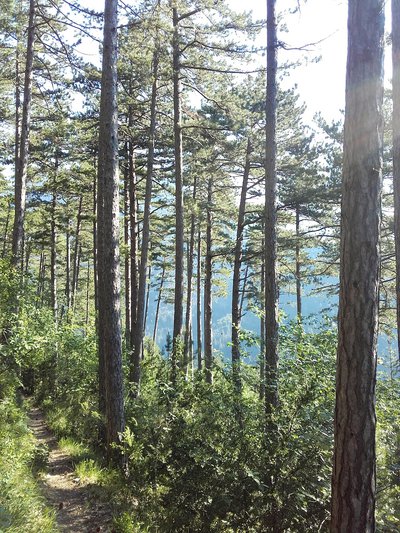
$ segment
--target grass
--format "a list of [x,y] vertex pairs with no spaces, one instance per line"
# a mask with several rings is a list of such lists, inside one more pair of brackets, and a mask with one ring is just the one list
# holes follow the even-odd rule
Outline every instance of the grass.
[[53,533],[57,531],[54,511],[47,506],[33,473],[42,469],[46,465],[47,451],[36,446],[35,441],[27,427],[25,413],[15,405],[13,400],[7,398],[0,400],[0,531],[7,531],[7,533]]

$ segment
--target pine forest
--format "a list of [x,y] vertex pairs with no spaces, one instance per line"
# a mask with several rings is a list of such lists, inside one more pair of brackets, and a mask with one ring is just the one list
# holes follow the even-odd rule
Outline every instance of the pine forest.
[[[322,16],[309,17],[319,0],[109,0],[0,0],[0,533],[106,532],[123,533],[264,533],[395,533],[400,531],[400,0],[328,0],[326,5],[342,6],[343,77],[338,66],[318,53],[320,43],[335,39]],[[311,65],[325,64],[333,93],[343,94],[343,107],[326,116],[325,109],[336,106],[328,91],[310,99],[295,78],[300,74],[317,86]],[[299,23],[321,28],[322,40],[315,42],[307,30],[294,33]]]

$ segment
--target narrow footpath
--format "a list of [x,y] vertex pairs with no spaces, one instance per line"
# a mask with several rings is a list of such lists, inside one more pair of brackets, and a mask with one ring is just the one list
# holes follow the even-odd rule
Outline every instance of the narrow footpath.
[[58,528],[62,532],[79,533],[112,532],[111,521],[111,513],[105,504],[94,500],[88,486],[82,486],[76,481],[71,457],[62,452],[54,436],[47,427],[43,414],[38,408],[32,408],[29,413],[28,425],[36,438],[39,445],[46,445],[49,450],[48,466],[47,471],[42,477],[43,493],[49,503],[56,511]]

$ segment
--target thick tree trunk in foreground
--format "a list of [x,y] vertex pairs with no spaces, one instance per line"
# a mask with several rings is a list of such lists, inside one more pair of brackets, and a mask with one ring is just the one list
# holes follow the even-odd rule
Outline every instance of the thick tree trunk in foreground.
[[231,332],[232,346],[231,354],[232,358],[232,364],[233,382],[238,393],[241,389],[240,364],[240,345],[239,334],[241,319],[241,312],[239,299],[240,295],[240,276],[242,261],[242,250],[246,202],[249,176],[250,172],[250,165],[251,143],[248,138],[246,153],[245,165],[244,170],[238,216],[236,239],[234,250],[234,262],[232,286],[232,330]]
[[30,124],[32,93],[32,80],[34,49],[35,33],[35,0],[30,0],[29,21],[27,42],[23,100],[22,119],[20,137],[20,146],[18,152],[18,156],[17,170],[15,178],[15,211],[12,242],[12,265],[16,267],[19,265],[22,271],[23,259],[24,221],[25,217],[26,195],[26,185],[29,151],[29,144]]
[[381,211],[382,128],[384,5],[381,0],[349,0],[348,45],[342,198],[341,239],[341,261],[339,307],[339,334],[337,359],[334,463],[332,482],[332,505],[331,532],[375,532],[375,397],[377,322],[380,254],[379,247]]
[[265,224],[264,228],[265,264],[265,400],[266,414],[270,413],[271,409],[278,404],[278,294],[276,264],[277,247],[276,224],[276,191],[277,187],[276,164],[276,111],[277,89],[276,79],[277,65],[277,37],[275,7],[276,0],[267,0],[267,86],[266,109],[266,131],[265,194]]
[[105,5],[100,117],[98,186],[98,240],[99,246],[98,253],[99,287],[98,299],[99,307],[99,352],[100,366],[105,382],[106,437],[108,457],[121,461],[121,452],[112,446],[119,443],[119,435],[124,429],[124,416],[120,308],[119,236],[118,140],[117,87],[117,0],[106,0]]
[[398,355],[400,360],[400,0],[392,0],[392,53],[393,75],[392,79],[393,97],[393,120],[392,124],[393,130],[393,182],[394,204],[394,229],[395,247],[396,269],[396,287],[397,309]]

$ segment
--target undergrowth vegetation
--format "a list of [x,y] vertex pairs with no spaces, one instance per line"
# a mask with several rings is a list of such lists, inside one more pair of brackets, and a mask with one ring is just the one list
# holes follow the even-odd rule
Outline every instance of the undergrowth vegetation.
[[46,466],[47,450],[35,446],[35,441],[26,424],[26,415],[21,408],[16,405],[12,396],[3,396],[0,401],[0,531],[6,531],[10,533],[52,533],[56,531],[54,512],[46,504],[34,474]]
[[[260,399],[258,368],[250,363],[242,365],[243,390],[238,398],[232,384],[230,367],[216,364],[214,385],[210,387],[196,373],[193,380],[179,378],[174,388],[171,382],[171,365],[151,342],[147,341],[140,397],[133,400],[126,390],[127,425],[122,444],[127,462],[125,477],[106,467],[98,445],[98,420],[96,389],[96,354],[94,336],[69,324],[58,331],[57,382],[52,390],[47,379],[36,381],[36,395],[42,402],[50,425],[60,439],[60,444],[74,459],[76,477],[114,505],[116,531],[125,532],[155,531],[155,524],[160,532],[220,532],[283,531],[328,531],[334,400],[335,332],[329,329],[307,334],[300,325],[289,324],[281,327],[280,403],[274,415],[274,431],[266,436],[263,403]],[[398,380],[386,373],[378,382],[378,409],[379,417],[378,442],[378,531],[397,531],[399,481],[397,461],[398,443]],[[45,375],[43,361],[39,361],[41,376]]]
[[[32,388],[62,449],[72,457],[77,481],[90,487],[95,496],[111,504],[115,512],[114,528],[118,533],[161,532],[243,532],[278,531],[282,532],[327,531],[329,526],[330,484],[332,457],[336,332],[327,326],[306,332],[302,324],[281,324],[280,343],[280,403],[267,427],[260,392],[259,368],[251,359],[241,365],[242,389],[239,396],[233,385],[231,368],[221,361],[215,365],[213,386],[206,384],[199,371],[188,381],[182,375],[172,384],[171,361],[163,356],[151,341],[146,340],[140,397],[134,399],[126,389],[126,429],[120,442],[126,458],[126,471],[122,473],[107,466],[99,442],[99,427],[96,341],[92,325],[85,328],[68,320],[50,328],[46,311],[28,305],[21,308],[8,344],[2,347],[3,364],[1,368],[0,441],[2,452],[0,463],[0,519],[10,532],[35,531],[45,533],[53,531],[54,517],[44,504],[34,478],[34,470],[44,465],[47,451],[37,448],[27,428],[23,411],[15,405],[16,375]],[[380,374],[377,386],[377,477],[378,481],[377,532],[394,532],[399,530],[400,503],[399,380],[394,368]]]

